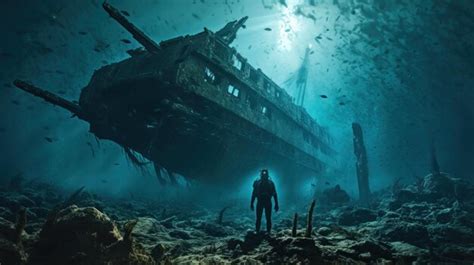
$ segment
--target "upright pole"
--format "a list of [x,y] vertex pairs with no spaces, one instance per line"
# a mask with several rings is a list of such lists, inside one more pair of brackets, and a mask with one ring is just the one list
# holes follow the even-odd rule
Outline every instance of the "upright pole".
[[356,170],[358,182],[359,193],[359,197],[360,201],[363,205],[368,206],[370,201],[370,191],[368,177],[369,176],[368,171],[368,163],[366,149],[364,143],[363,134],[361,126],[357,122],[352,124],[353,133],[354,137],[353,136],[354,152],[357,160],[356,163]]

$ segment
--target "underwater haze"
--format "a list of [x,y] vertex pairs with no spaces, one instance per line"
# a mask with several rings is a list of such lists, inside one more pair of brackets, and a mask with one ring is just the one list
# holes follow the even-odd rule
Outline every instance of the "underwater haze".
[[[260,69],[295,98],[297,92],[286,81],[295,76],[302,63],[306,48],[310,47],[305,108],[317,122],[329,130],[333,140],[332,147],[338,152],[331,158],[339,171],[329,177],[352,191],[355,183],[351,123],[358,122],[363,126],[368,152],[371,184],[376,189],[386,186],[399,177],[407,179],[423,175],[429,168],[429,151],[432,141],[436,145],[442,169],[464,178],[472,178],[471,168],[474,157],[473,65],[473,4],[469,1],[223,1],[150,1],[114,1],[113,4],[128,12],[131,21],[157,42],[182,35],[199,33],[205,27],[215,31],[229,21],[249,16],[245,29],[241,29],[232,45],[255,67]],[[104,65],[128,58],[127,50],[141,46],[102,10],[100,1],[2,1],[1,81],[1,168],[3,175],[8,176],[21,172],[26,176],[46,178],[62,185],[85,185],[105,192],[120,193],[138,185],[142,189],[154,189],[154,179],[142,175],[127,163],[124,155],[116,144],[106,141],[97,142],[85,122],[71,119],[67,113],[11,87],[12,80],[17,78],[29,80],[70,100],[78,99],[81,89],[87,85],[94,70]],[[120,40],[132,40],[128,44]]]
[[[275,237],[260,253],[252,247],[260,239],[247,236],[221,253],[218,238],[245,236],[245,229],[253,229],[254,213],[248,209],[254,181],[258,179],[261,168],[256,167],[253,172],[234,172],[241,177],[237,185],[208,188],[197,179],[187,183],[186,176],[179,176],[180,186],[161,185],[151,162],[138,167],[117,142],[98,139],[89,129],[89,124],[61,108],[17,89],[12,82],[19,78],[71,101],[78,101],[82,89],[88,85],[94,72],[100,68],[129,58],[128,50],[143,47],[128,32],[104,11],[101,0],[15,0],[3,0],[0,4],[0,166],[1,197],[17,200],[9,192],[22,185],[41,190],[46,186],[61,196],[47,204],[50,208],[82,186],[90,195],[110,199],[102,204],[119,205],[125,201],[137,202],[124,208],[148,210],[129,212],[105,212],[126,235],[126,221],[154,210],[164,219],[163,230],[155,231],[157,239],[167,230],[162,253],[153,240],[138,237],[154,261],[135,264],[152,264],[167,261],[174,263],[235,261],[244,262],[253,259],[263,263],[326,262],[373,262],[378,259],[413,261],[420,257],[429,262],[433,250],[457,249],[433,259],[442,262],[474,261],[474,241],[467,239],[461,242],[445,239],[445,231],[424,230],[422,221],[431,211],[434,219],[449,227],[456,217],[441,222],[436,211],[470,212],[467,208],[456,208],[452,203],[462,201],[458,186],[469,187],[474,179],[474,1],[464,0],[122,0],[107,1],[156,43],[181,36],[197,34],[205,28],[215,33],[229,22],[248,16],[247,20],[230,45],[255,68],[260,70],[298,101],[298,84],[305,83],[305,94],[301,104],[315,121],[326,130],[330,138],[328,144],[335,151],[322,159],[328,168],[290,187],[291,179],[268,165],[270,175],[282,200],[274,225],[276,232],[288,229],[283,236],[289,236],[294,212],[303,211],[295,220],[307,226],[306,212],[312,199],[317,196],[315,226],[326,227],[320,236],[328,236],[332,233],[352,234],[354,241],[381,240],[379,255],[350,245],[358,255],[333,254],[341,245],[334,243],[331,255],[313,256],[328,250],[313,249],[293,255],[272,249],[275,244],[286,245]],[[417,229],[401,232],[393,228],[395,234],[408,233],[407,237],[388,236],[387,227],[357,227],[372,232],[354,236],[349,228],[370,221],[385,222],[385,211],[403,217],[404,203],[434,204],[425,212],[408,214]],[[204,218],[213,219],[221,208],[233,221],[242,219],[238,226],[211,227],[196,224],[198,232],[175,230],[175,223],[168,227],[166,222],[189,222],[179,214],[167,212],[175,203],[187,212],[189,205],[200,205]],[[359,209],[359,185],[356,167],[358,163],[354,150],[352,123],[361,124],[367,156],[368,180],[373,202]],[[410,190],[411,187],[433,188],[429,175],[449,178],[439,188],[456,194],[457,198],[424,195],[430,190]],[[470,220],[453,238],[474,234],[474,226]],[[8,212],[13,225],[17,208],[1,205],[1,212]],[[43,264],[33,258],[36,254],[29,252],[21,262]],[[403,247],[392,242],[410,245],[406,254],[399,250]],[[187,248],[175,245],[183,240],[191,240]],[[339,192],[339,186],[343,192],[342,199],[327,194]],[[216,254],[220,260],[207,260],[207,254]],[[205,236],[198,233],[208,233],[205,242],[192,241]],[[297,202],[285,195],[299,193]],[[358,250],[370,255],[360,258]],[[397,203],[388,204],[388,200],[395,198]],[[333,222],[344,227],[335,229]],[[306,245],[307,241],[290,243]],[[30,227],[27,233],[38,231]],[[148,202],[159,203],[151,207]],[[76,203],[80,207],[91,205]]]

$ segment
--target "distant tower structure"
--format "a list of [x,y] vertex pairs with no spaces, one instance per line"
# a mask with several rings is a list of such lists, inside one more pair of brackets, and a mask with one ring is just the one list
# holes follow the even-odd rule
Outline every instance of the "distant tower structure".
[[309,68],[309,57],[311,50],[311,46],[308,46],[305,51],[305,55],[302,63],[297,72],[294,73],[290,78],[285,81],[285,85],[289,87],[295,87],[296,89],[296,101],[295,103],[300,106],[304,106],[304,99],[305,97],[307,84]]

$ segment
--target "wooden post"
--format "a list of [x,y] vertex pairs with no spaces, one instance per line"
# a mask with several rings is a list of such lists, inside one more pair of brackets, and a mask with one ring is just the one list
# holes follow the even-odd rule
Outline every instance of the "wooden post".
[[293,220],[292,233],[292,237],[296,237],[297,233],[297,226],[298,214],[296,213],[295,212]]
[[370,205],[369,204],[370,198],[370,191],[368,177],[369,176],[368,169],[368,164],[367,155],[364,143],[363,134],[361,126],[357,122],[352,124],[353,133],[354,153],[357,159],[356,164],[356,168],[358,183],[359,192],[359,196],[360,202],[366,206]]
[[309,209],[307,219],[307,226],[305,234],[305,237],[311,237],[313,226],[313,212],[315,205],[315,200],[313,200]]

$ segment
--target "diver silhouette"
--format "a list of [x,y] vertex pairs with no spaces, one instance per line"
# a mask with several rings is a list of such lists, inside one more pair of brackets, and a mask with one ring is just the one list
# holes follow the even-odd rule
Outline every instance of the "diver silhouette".
[[275,202],[275,211],[279,210],[278,200],[275,186],[273,182],[269,178],[268,169],[263,169],[260,173],[260,179],[255,181],[253,185],[253,190],[251,200],[251,210],[254,211],[254,202],[257,198],[256,223],[256,230],[257,234],[260,231],[261,221],[263,210],[265,210],[266,223],[267,229],[267,233],[270,234],[272,224],[271,220],[272,204],[271,198],[273,197]]

